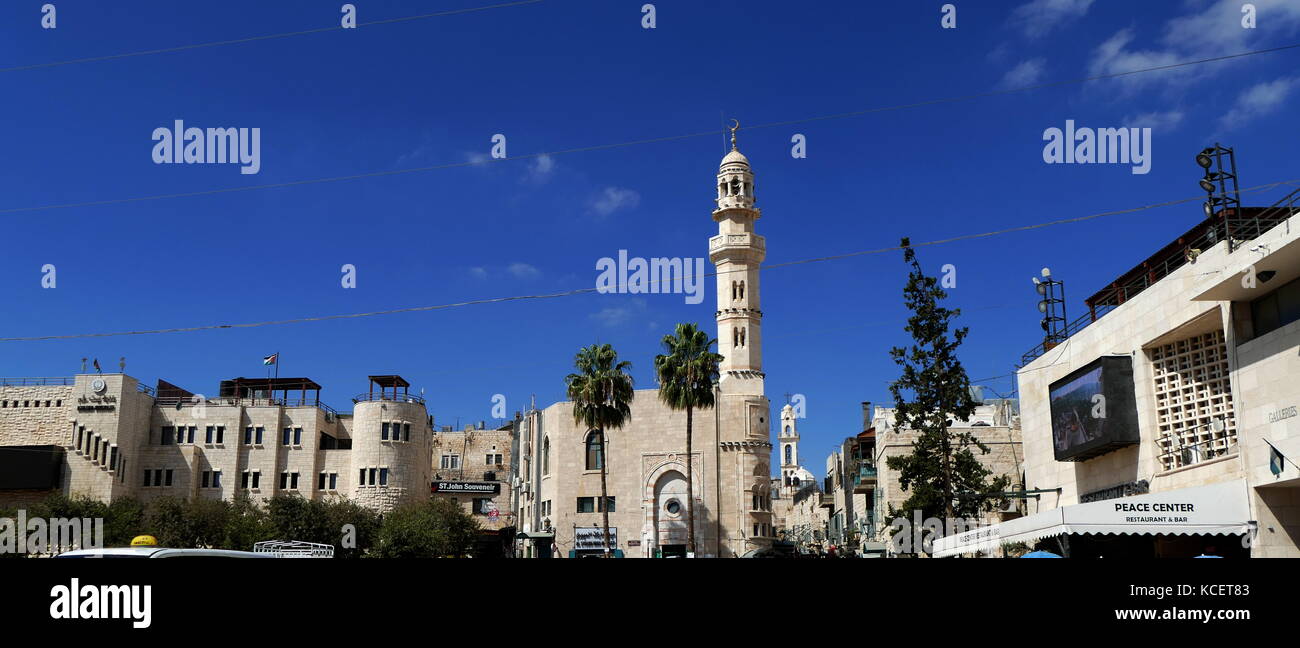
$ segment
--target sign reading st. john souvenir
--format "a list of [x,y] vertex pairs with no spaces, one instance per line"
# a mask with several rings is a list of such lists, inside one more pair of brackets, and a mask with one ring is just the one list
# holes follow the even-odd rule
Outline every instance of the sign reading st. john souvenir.
[[[574,530],[574,550],[601,550],[604,548],[603,539],[603,527],[576,527]],[[617,546],[617,527],[609,527],[609,544],[611,550]]]
[[464,493],[483,494],[500,494],[500,482],[474,482],[452,481],[434,481],[431,485],[431,493],[453,493],[460,494]]
[[1139,437],[1131,356],[1103,356],[1049,386],[1050,408],[1055,459],[1059,461],[1084,461],[1120,448],[1139,443]]

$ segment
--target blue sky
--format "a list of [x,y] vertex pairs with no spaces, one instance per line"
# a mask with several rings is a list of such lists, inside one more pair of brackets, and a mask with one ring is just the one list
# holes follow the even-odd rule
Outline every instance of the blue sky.
[[[0,337],[90,333],[261,321],[428,305],[593,287],[601,256],[706,257],[723,115],[741,120],[740,144],[754,166],[770,264],[1007,228],[1198,195],[1195,151],[1217,140],[1236,147],[1243,187],[1300,177],[1294,164],[1296,50],[1149,74],[869,115],[747,130],[742,125],[781,122],[1197,59],[1300,42],[1300,4],[1257,0],[1257,29],[1242,29],[1239,2],[1063,0],[957,2],[957,29],[940,28],[940,2],[656,2],[656,29],[642,29],[641,0],[548,0],[532,5],[160,54],[0,72],[5,154],[0,160]],[[71,375],[84,355],[153,383],[158,377],[209,395],[223,378],[263,375],[262,355],[282,353],[281,375],[307,375],[324,385],[323,400],[345,411],[370,374],[399,373],[424,390],[440,424],[491,419],[492,395],[505,394],[509,410],[559,401],[576,349],[606,341],[633,363],[638,386],[650,387],[659,338],[681,320],[713,328],[712,284],[704,304],[687,305],[681,295],[584,295],[357,319],[175,334],[0,343],[0,376]],[[802,457],[816,475],[832,445],[859,430],[859,401],[888,402],[887,384],[899,374],[886,352],[905,341],[901,252],[770,269],[762,275],[765,369],[774,410],[793,392],[806,396]],[[1046,264],[1065,281],[1072,318],[1088,296],[1199,220],[1201,206],[1192,204],[922,249],[919,258],[931,274],[952,263],[958,280],[949,300],[972,330],[961,356],[971,378],[1002,376],[1041,336],[1030,277]],[[55,30],[40,29],[39,1],[0,5],[0,68],[336,26],[341,2],[197,2],[60,0]],[[261,128],[261,172],[242,176],[235,165],[154,165],[151,132],[178,119],[192,126]],[[1151,173],[1137,176],[1127,165],[1050,165],[1043,162],[1043,130],[1070,121],[1090,127],[1152,127]],[[708,131],[714,135],[348,181],[96,206],[17,211],[22,208],[249,186],[473,161],[489,154],[492,134],[504,133],[511,157]],[[492,3],[360,1],[362,23]],[[357,289],[340,287],[343,264],[357,267]],[[807,137],[807,158],[791,157],[791,136]],[[57,289],[40,287],[45,263],[57,268]],[[1005,377],[983,383],[1009,395],[1014,381]],[[1246,203],[1270,204],[1281,189]]]

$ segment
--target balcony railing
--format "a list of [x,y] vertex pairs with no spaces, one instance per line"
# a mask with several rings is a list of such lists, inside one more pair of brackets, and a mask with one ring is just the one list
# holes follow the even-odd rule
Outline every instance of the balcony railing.
[[6,378],[0,377],[0,386],[63,386],[75,384],[75,377],[14,377]]
[[173,407],[177,408],[203,406],[281,407],[291,408],[306,407],[315,407],[333,416],[337,416],[338,412],[333,408],[312,398],[241,398],[229,397],[207,398],[197,401],[191,396],[181,396],[177,397],[163,397],[155,399],[155,404],[160,407]]
[[423,397],[417,395],[405,394],[394,395],[390,393],[377,393],[369,392],[360,394],[351,400],[355,403],[374,401],[384,401],[408,403],[420,404],[424,405],[425,401]]
[[859,466],[857,473],[854,476],[854,493],[865,493],[871,491],[875,486],[877,479],[877,472],[876,467],[872,464],[864,463]]

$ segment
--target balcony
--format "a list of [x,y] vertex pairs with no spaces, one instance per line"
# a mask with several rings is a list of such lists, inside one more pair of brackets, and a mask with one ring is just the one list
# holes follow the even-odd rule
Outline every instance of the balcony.
[[353,403],[357,403],[371,401],[383,401],[407,403],[424,404],[425,402],[424,398],[418,395],[385,393],[368,392],[360,394],[352,398]]
[[871,492],[876,487],[877,477],[877,470],[873,464],[862,463],[859,468],[853,479],[853,494],[863,494]]
[[833,508],[834,504],[834,496],[826,493],[821,493],[820,498],[819,507],[824,508]]

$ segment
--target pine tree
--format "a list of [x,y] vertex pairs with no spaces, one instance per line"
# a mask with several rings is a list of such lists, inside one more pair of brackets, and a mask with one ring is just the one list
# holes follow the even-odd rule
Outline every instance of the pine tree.
[[915,341],[909,348],[894,347],[889,354],[902,369],[902,376],[889,386],[896,405],[895,428],[915,431],[917,435],[911,454],[887,458],[887,466],[899,474],[900,487],[910,494],[899,511],[890,506],[889,518],[912,518],[914,511],[920,510],[922,519],[944,518],[946,527],[956,518],[977,517],[981,511],[988,511],[1000,498],[993,496],[1006,489],[1010,479],[1003,475],[990,480],[991,471],[981,464],[973,451],[988,454],[990,450],[966,428],[952,428],[953,421],[967,421],[975,411],[976,404],[971,397],[969,377],[955,353],[968,334],[968,328],[963,327],[950,331],[951,320],[960,315],[960,309],[946,309],[938,303],[948,297],[937,279],[924,274],[908,239],[903,238],[904,262],[910,265],[908,282],[904,290],[904,302],[912,314],[905,329]]

